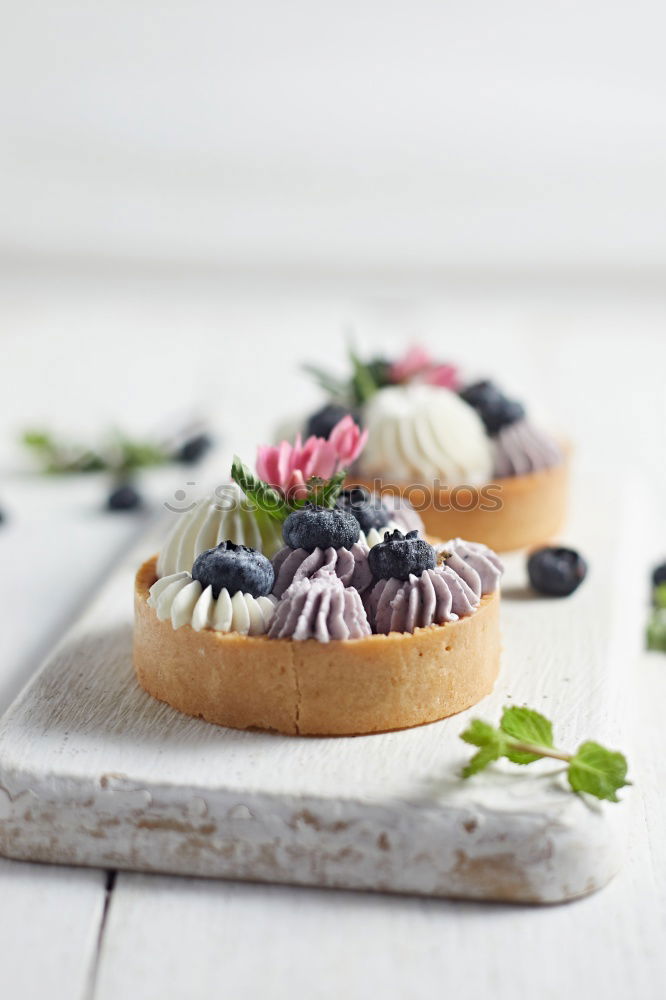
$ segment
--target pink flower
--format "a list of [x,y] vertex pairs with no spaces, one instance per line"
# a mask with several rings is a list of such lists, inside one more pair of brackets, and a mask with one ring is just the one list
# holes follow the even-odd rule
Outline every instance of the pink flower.
[[458,374],[454,365],[437,363],[424,348],[415,345],[410,347],[401,358],[391,365],[389,372],[389,378],[392,383],[401,383],[413,381],[421,381],[429,384],[456,390],[458,383]]
[[459,383],[458,372],[456,367],[450,364],[437,364],[422,374],[425,381],[430,384],[454,390],[458,389]]
[[277,446],[259,446],[256,464],[257,473],[261,479],[294,499],[307,495],[307,481],[313,477],[327,480],[343,468],[347,468],[358,457],[367,439],[367,431],[361,432],[349,414],[343,418],[333,429],[328,439],[311,436],[303,443],[299,433],[293,445],[284,440]]
[[361,431],[351,415],[347,415],[338,422],[330,433],[328,440],[336,449],[339,461],[338,469],[350,466],[360,454],[366,443],[368,435],[368,430]]
[[409,380],[434,364],[433,360],[428,352],[423,348],[417,345],[413,345],[407,349],[404,355],[391,365],[389,375],[391,382],[396,383],[404,382]]

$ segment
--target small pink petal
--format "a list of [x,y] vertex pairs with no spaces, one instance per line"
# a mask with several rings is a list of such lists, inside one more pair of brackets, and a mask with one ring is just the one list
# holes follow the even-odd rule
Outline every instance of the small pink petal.
[[361,452],[367,440],[367,431],[361,432],[351,415],[347,415],[336,424],[329,436],[329,443],[334,446],[338,457],[338,468],[350,465]]
[[417,345],[412,345],[407,350],[404,355],[391,365],[389,372],[389,377],[392,382],[403,382],[413,377],[432,365],[434,363],[432,358],[428,351]]
[[308,491],[303,474],[300,470],[296,469],[292,473],[289,481],[285,484],[284,491],[289,500],[305,498]]
[[454,390],[459,386],[458,372],[456,367],[450,364],[441,364],[434,367],[424,374],[424,380],[429,384],[436,385]]

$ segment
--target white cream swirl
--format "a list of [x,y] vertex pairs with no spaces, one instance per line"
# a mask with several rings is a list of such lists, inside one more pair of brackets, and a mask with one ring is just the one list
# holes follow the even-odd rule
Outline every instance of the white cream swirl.
[[484,483],[491,478],[493,466],[492,448],[481,419],[474,410],[455,393],[440,387],[424,385],[412,385],[403,387],[387,387],[377,392],[369,401],[364,411],[364,420],[369,433],[368,442],[359,461],[359,473],[366,479],[374,477],[392,478],[403,483],[430,483],[438,479],[445,485]]
[[179,572],[162,577],[150,588],[148,605],[155,609],[158,619],[163,620],[170,619],[174,630],[189,624],[196,632],[207,628],[226,633],[232,632],[253,636],[265,634],[270,627],[277,602],[273,596],[262,596],[255,598],[250,594],[239,591],[232,595],[223,587],[217,599],[213,597],[211,585],[204,589],[198,580],[193,580],[189,572]]
[[243,493],[234,482],[219,488],[216,492],[199,501],[191,510],[179,513],[158,558],[157,571],[160,577],[191,570],[197,555],[227,540],[254,548],[271,558],[284,545],[280,525],[265,513],[251,510]]
[[391,533],[400,527],[397,522],[389,521],[386,525],[378,529],[373,527],[366,533],[361,529],[359,537],[359,542],[366,544],[368,548],[372,548],[377,544],[384,541],[384,535],[387,531]]

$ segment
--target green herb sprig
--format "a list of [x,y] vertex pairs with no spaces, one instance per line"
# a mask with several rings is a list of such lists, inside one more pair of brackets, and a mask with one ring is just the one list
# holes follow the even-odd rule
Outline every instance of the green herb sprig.
[[363,405],[380,389],[390,384],[390,362],[383,358],[375,358],[363,362],[351,347],[348,354],[352,374],[346,378],[337,378],[318,366],[305,365],[304,370],[314,377],[318,384],[331,400],[351,407]]
[[281,523],[285,521],[294,508],[289,505],[279,492],[257,477],[241,460],[238,456],[234,456],[231,471],[231,478],[236,482],[247,498],[260,509]]
[[314,476],[306,483],[307,493],[305,497],[287,499],[277,490],[257,477],[241,460],[238,456],[234,456],[231,472],[231,477],[237,484],[251,503],[281,523],[285,521],[289,514],[309,503],[328,508],[333,507],[337,498],[341,491],[347,474],[346,470],[342,469],[327,481]]
[[626,779],[628,767],[626,759],[622,753],[610,750],[593,741],[585,741],[573,755],[554,747],[552,722],[536,711],[526,707],[512,706],[504,709],[498,728],[478,719],[472,721],[460,737],[467,743],[479,748],[462,772],[462,778],[468,778],[484,769],[493,762],[503,757],[518,765],[526,765],[540,759],[551,758],[565,763],[569,785],[574,792],[585,792],[599,799],[618,802],[617,791],[630,783]]
[[129,474],[139,469],[161,466],[174,461],[174,456],[168,447],[151,441],[134,439],[120,433],[113,434],[99,446],[93,448],[60,439],[47,431],[35,429],[27,431],[21,436],[22,443],[33,455],[43,472],[51,475],[95,472],[107,470],[117,474]]

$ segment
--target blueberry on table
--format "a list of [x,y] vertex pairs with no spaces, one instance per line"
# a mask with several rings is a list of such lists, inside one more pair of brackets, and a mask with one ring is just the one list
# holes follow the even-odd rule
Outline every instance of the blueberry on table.
[[567,596],[574,592],[585,578],[587,571],[587,564],[581,555],[575,550],[563,547],[543,547],[529,555],[527,566],[530,583],[534,590],[544,595],[559,597]]
[[310,552],[318,548],[350,548],[359,539],[360,529],[357,519],[349,512],[336,508],[324,508],[310,503],[291,513],[283,524],[283,537],[286,545],[293,549],[301,548]]
[[349,407],[333,403],[324,406],[311,415],[308,419],[306,426],[306,435],[319,437],[327,439],[335,426],[347,415],[351,415],[357,425],[360,427],[361,423],[357,413]]
[[666,563],[662,563],[653,569],[652,578],[652,585],[654,589],[666,582]]
[[203,433],[192,437],[185,441],[176,452],[174,456],[175,461],[187,464],[194,464],[200,460],[203,456],[212,446],[212,440],[208,434]]
[[484,380],[465,387],[459,394],[462,399],[475,409],[483,422],[487,432],[491,435],[497,434],[501,429],[516,422],[524,417],[525,411],[521,404],[508,398],[490,380]]
[[365,534],[373,528],[379,530],[389,524],[389,515],[379,496],[370,494],[367,490],[361,487],[354,487],[342,491],[338,497],[336,504],[339,509],[346,511],[354,516],[358,522],[361,529]]
[[254,598],[270,594],[274,585],[274,571],[270,560],[257,550],[228,540],[221,543],[216,547],[202,552],[196,559],[192,568],[192,578],[200,582],[203,589],[211,585],[213,597],[217,599],[222,589],[226,588],[231,595],[239,592],[251,594]]
[[385,532],[384,541],[375,545],[369,552],[368,559],[370,568],[375,579],[392,579],[407,580],[411,574],[419,576],[427,569],[434,569],[436,564],[436,556],[434,548],[424,539],[419,537],[416,530],[410,531],[405,535],[397,529],[392,533]]
[[142,506],[143,502],[141,496],[135,488],[129,484],[121,484],[112,490],[107,499],[106,506],[107,510],[112,511],[125,511],[134,510]]

